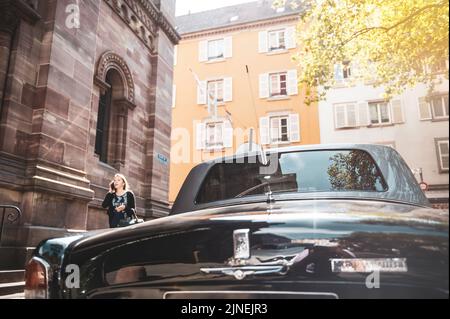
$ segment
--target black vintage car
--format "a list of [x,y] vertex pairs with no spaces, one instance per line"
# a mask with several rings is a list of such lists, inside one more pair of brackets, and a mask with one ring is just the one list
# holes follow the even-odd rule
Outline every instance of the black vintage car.
[[333,298],[448,298],[448,212],[432,209],[407,165],[394,149],[385,146],[352,144],[287,148],[270,151],[266,154],[238,156],[200,164],[190,172],[173,206],[171,216],[123,228],[91,232],[82,236],[48,239],[38,246],[26,272],[26,298]]

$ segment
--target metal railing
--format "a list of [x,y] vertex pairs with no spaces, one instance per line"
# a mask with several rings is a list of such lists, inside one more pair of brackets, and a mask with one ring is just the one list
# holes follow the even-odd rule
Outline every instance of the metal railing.
[[[2,244],[2,239],[4,227],[6,223],[13,224],[21,219],[22,213],[20,209],[16,206],[10,205],[0,205],[0,247]],[[8,210],[10,212],[7,214]]]

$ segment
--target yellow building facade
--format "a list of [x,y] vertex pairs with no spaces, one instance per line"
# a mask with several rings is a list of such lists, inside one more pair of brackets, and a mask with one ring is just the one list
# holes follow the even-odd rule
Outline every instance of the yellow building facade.
[[[297,85],[298,66],[291,59],[296,50],[295,32],[299,13],[276,12],[266,14],[266,19],[241,18],[243,10],[252,10],[248,5],[242,5],[221,13],[219,19],[225,19],[221,26],[217,27],[218,21],[211,21],[212,27],[205,26],[199,30],[179,30],[182,39],[176,49],[174,60],[174,78],[170,172],[169,201],[173,202],[190,170],[201,162],[242,151],[250,141],[264,148],[268,148],[320,143],[318,107],[314,104],[308,105],[304,104],[305,89]],[[191,15],[183,18],[191,24],[200,19],[205,24],[204,19],[214,18],[214,12]]]

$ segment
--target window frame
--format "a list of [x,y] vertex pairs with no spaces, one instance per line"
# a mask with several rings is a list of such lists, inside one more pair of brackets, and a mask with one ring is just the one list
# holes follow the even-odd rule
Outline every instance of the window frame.
[[[439,173],[448,173],[449,171],[449,167],[445,168],[444,166],[443,168],[443,159],[442,161],[443,156],[440,145],[443,144],[447,144],[447,149],[449,149],[449,139],[447,138],[435,138],[435,142],[437,158],[438,162]],[[446,156],[449,157],[449,155],[447,152]]]
[[[269,136],[270,144],[282,144],[287,143],[285,144],[291,143],[289,116],[290,115],[276,115],[272,116],[269,116]],[[278,121],[278,135],[276,139],[274,139],[273,134],[273,128],[274,128],[272,124],[274,120]],[[283,141],[283,129],[282,120],[286,119],[286,126],[285,124],[286,131],[285,135],[287,140]]]
[[[224,122],[209,122],[205,123],[205,148],[206,150],[217,149],[223,149],[224,147]],[[209,140],[210,136],[210,130],[213,129],[213,133],[214,141],[210,142]],[[220,132],[220,135],[221,139],[218,138],[218,132]]]
[[[224,92],[225,86],[224,79],[214,79],[212,80],[208,80],[206,84],[207,97],[207,101],[210,97],[210,85],[214,85],[214,90],[213,88],[214,94],[214,96],[217,96],[217,102],[220,103],[224,103],[224,96],[225,96]],[[221,84],[221,92],[222,94],[220,99],[220,96],[218,95],[219,89],[219,84]],[[211,101],[214,102],[214,101],[215,100]]]
[[[279,29],[275,30],[271,30],[267,32],[268,36],[267,34],[268,40],[267,38],[268,44],[268,52],[281,51],[283,51],[287,49],[286,36],[286,29]],[[272,36],[275,36],[275,41],[277,45],[276,47],[272,47],[271,45],[272,41]],[[282,44],[280,40],[281,38],[283,39],[283,43]]]
[[[223,38],[218,38],[220,39],[208,40],[207,43],[207,49],[206,47],[207,55],[207,61],[211,61],[225,58],[225,39]],[[211,49],[210,45],[215,43],[216,45],[212,48],[217,52],[213,52],[217,55],[212,55]],[[217,54],[219,53],[221,48],[221,54]]]
[[[276,72],[274,73],[269,73],[269,98],[278,97],[287,97],[288,95],[288,72]],[[274,87],[273,77],[276,77],[276,85],[278,92],[275,94],[273,89]],[[284,81],[281,80],[282,75],[283,76],[285,77]],[[284,82],[284,94],[282,84]]]
[[[448,103],[448,95],[444,94],[439,94],[441,95],[436,95],[430,96],[428,101],[427,102],[430,108],[431,114],[433,120],[444,120],[449,119],[449,115],[447,110],[445,106],[445,97],[447,97],[447,105]],[[436,116],[435,113],[435,109],[433,101],[433,99],[437,99],[435,98],[440,98],[441,102],[442,113],[445,115],[441,116]]]
[[[389,102],[381,101],[370,101],[369,103],[368,101],[369,113],[369,118],[370,122],[369,126],[375,127],[394,124],[393,123],[393,121],[391,111],[391,104],[389,100]],[[372,119],[371,106],[375,104],[377,108],[377,112],[378,122],[373,124]],[[387,113],[389,121],[387,122],[382,122],[382,118],[381,107],[384,103],[385,104],[387,109]]]

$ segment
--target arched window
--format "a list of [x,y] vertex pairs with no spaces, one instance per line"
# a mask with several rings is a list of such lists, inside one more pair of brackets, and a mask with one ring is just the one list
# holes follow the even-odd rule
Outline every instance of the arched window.
[[100,60],[95,79],[96,84],[100,87],[100,94],[96,127],[95,146],[95,154],[99,155],[99,160],[112,166],[119,170],[125,164],[128,118],[128,109],[135,109],[134,98],[134,83],[130,71],[122,58],[111,52],[106,52]]

